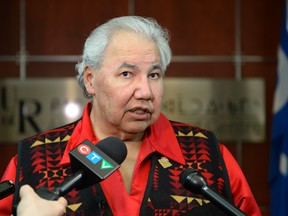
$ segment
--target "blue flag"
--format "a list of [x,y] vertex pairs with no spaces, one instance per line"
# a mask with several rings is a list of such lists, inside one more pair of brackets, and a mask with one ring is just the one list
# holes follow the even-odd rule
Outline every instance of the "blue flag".
[[279,47],[278,52],[278,57],[277,80],[275,92],[274,97],[273,118],[272,135],[272,142],[270,155],[269,180],[270,190],[271,194],[270,205],[270,216],[288,216],[288,32],[288,19],[287,15],[288,7],[288,0],[286,0],[285,11],[284,19],[281,31],[281,38]]

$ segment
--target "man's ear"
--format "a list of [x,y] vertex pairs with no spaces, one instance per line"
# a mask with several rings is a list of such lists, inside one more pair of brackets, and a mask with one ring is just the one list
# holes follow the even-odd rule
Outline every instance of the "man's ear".
[[89,94],[94,95],[95,91],[93,85],[94,78],[95,72],[92,68],[88,67],[87,66],[84,70],[84,84],[86,89]]

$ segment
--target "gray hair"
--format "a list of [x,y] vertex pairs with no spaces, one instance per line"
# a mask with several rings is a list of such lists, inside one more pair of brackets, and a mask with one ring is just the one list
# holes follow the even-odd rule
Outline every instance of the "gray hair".
[[168,31],[159,25],[154,19],[150,18],[146,18],[138,16],[124,16],[122,17],[114,18],[94,29],[90,35],[87,39],[84,45],[82,59],[76,66],[77,76],[78,81],[80,86],[83,90],[85,96],[89,98],[91,97],[86,90],[84,83],[84,71],[86,67],[90,67],[94,69],[100,68],[104,57],[106,48],[108,45],[114,33],[120,30],[126,30],[135,32],[149,39],[153,40],[156,44],[159,50],[161,59],[160,63],[164,73],[171,60],[172,53],[169,44],[169,35]]

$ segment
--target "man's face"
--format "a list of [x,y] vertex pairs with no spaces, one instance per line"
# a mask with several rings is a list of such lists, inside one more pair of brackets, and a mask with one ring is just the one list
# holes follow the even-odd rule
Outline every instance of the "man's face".
[[158,118],[160,114],[161,100],[163,93],[163,72],[160,66],[160,55],[158,50],[153,41],[147,39],[134,33],[125,31],[121,31],[114,35],[110,44],[108,45],[102,65],[99,70],[94,71],[92,81],[94,92],[93,105],[94,119],[96,127],[104,127],[100,130],[110,130],[114,132],[120,132],[136,134],[144,132],[146,128],[155,122]]

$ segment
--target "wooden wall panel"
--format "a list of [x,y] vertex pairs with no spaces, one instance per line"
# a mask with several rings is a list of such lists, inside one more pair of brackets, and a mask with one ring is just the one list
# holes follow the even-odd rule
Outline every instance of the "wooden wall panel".
[[279,40],[280,29],[284,9],[283,5],[284,1],[282,0],[275,1],[265,0],[245,0],[241,1],[242,5],[241,15],[242,19],[241,25],[242,29],[242,50],[243,54],[256,55],[275,55]]
[[167,27],[172,34],[171,43],[174,55],[230,55],[234,53],[234,38],[235,30],[234,26],[235,22],[235,5],[234,1],[221,0],[199,1],[195,1],[185,0],[181,1],[173,0],[158,0],[152,1],[140,0],[135,3],[135,11],[137,15],[148,16],[156,18],[162,25]]
[[192,77],[203,77],[226,78],[228,77],[233,79],[234,77],[234,65],[233,63],[225,62],[174,62],[169,66],[167,71],[166,72],[166,76],[171,76]]
[[86,0],[81,2],[77,1],[65,0],[57,1],[59,0],[29,0],[26,5],[27,29],[27,49],[31,55],[77,55],[81,54],[84,41],[93,29],[98,25],[107,20],[117,16],[127,15],[128,4],[126,0],[119,0],[115,1],[111,0]]
[[10,0],[8,1],[3,1],[1,2],[0,13],[0,26],[1,30],[0,37],[0,55],[15,55],[19,49],[19,0]]
[[53,77],[76,77],[75,64],[77,63],[73,62],[56,62],[58,63],[52,62],[54,63],[48,62],[32,62],[34,63],[29,63],[27,67],[27,77],[44,77],[42,78],[48,77],[52,78]]
[[16,61],[14,62],[0,62],[0,79],[5,79],[3,78],[11,77],[18,78],[19,76],[19,64],[16,63]]

